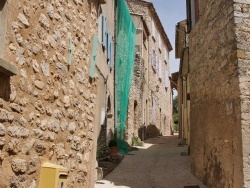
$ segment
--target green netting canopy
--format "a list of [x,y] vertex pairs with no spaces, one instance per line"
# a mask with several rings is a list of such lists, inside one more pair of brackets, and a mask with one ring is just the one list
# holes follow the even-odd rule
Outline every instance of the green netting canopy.
[[117,41],[116,52],[116,56],[115,79],[116,86],[115,112],[116,117],[115,128],[115,133],[118,146],[119,153],[127,153],[128,147],[125,136],[126,125],[127,115],[128,106],[129,94],[133,72],[134,63],[135,47],[135,43],[136,29],[126,3],[125,0],[117,0],[117,12],[116,33]]

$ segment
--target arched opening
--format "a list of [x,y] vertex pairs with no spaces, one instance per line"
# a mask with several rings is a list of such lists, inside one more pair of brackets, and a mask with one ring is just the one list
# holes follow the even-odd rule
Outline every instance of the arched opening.
[[107,141],[112,140],[110,139],[114,139],[114,132],[113,128],[114,129],[112,125],[112,120],[111,120],[113,116],[112,113],[112,108],[110,96],[109,96],[107,100],[107,107],[106,112],[107,110],[106,114],[107,112],[106,121],[107,122],[106,125],[107,137]]
[[107,105],[107,109],[108,115],[111,111],[111,104],[110,97],[108,97]]
[[134,121],[134,129],[137,129],[135,128],[139,126],[137,126],[138,122],[138,104],[136,100],[134,102],[134,114],[133,115],[134,119],[133,123]]

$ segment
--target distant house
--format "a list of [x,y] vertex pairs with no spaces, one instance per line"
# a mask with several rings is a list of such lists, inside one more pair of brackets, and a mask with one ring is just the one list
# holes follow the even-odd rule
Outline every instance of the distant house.
[[190,145],[190,77],[189,73],[188,48],[188,43],[187,26],[187,22],[188,21],[184,20],[176,24],[176,32],[175,53],[175,57],[179,59],[180,59],[180,64],[179,68],[177,85],[178,95],[178,112],[179,132],[179,137],[183,140],[185,144]]
[[152,3],[147,1],[135,0],[127,0],[127,3],[134,21],[136,28],[136,57],[134,67],[134,73],[130,93],[127,126],[127,139],[130,143],[133,136],[138,136],[143,140],[151,136],[164,135],[169,135],[171,130],[172,118],[172,95],[169,78],[170,74],[169,69],[169,53],[172,49],[172,47]]

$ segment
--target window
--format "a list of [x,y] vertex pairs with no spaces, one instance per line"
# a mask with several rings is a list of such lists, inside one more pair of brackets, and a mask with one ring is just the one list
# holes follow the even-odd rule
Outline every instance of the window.
[[107,46],[107,28],[106,30],[107,26],[107,20],[106,15],[102,14],[102,47],[104,51],[106,50]]
[[156,103],[154,99],[152,99],[152,123],[155,124],[156,122]]
[[167,49],[165,47],[164,52],[164,59],[166,63],[168,63],[169,53]]
[[156,36],[155,35],[155,24],[153,18],[152,19],[152,36],[155,41]]
[[158,56],[156,56],[155,68],[155,72],[156,70],[158,73],[159,63],[158,59],[159,61]]
[[167,89],[169,86],[169,78],[168,74],[169,76],[167,69],[165,72],[165,88]]
[[96,59],[97,55],[98,43],[98,37],[96,34],[94,37],[92,51],[91,65],[90,69],[90,73],[89,73],[91,78],[94,78],[95,68]]
[[162,79],[162,62],[163,61],[159,60],[159,79]]
[[200,10],[199,9],[199,0],[187,0],[187,32],[191,32],[190,31],[194,26],[199,19]]
[[101,4],[98,9],[98,38],[99,42],[102,42],[102,9]]
[[111,71],[112,67],[112,61],[113,47],[112,38],[110,32],[108,32],[107,37],[107,61],[109,65]]
[[158,47],[161,53],[161,49],[162,43],[160,32],[158,35]]
[[10,76],[16,75],[18,71],[17,72],[17,68],[8,62],[0,58],[0,81],[1,85],[0,90],[0,98],[2,98],[7,101],[9,101],[10,97]]
[[156,58],[156,54],[154,49],[152,49],[151,56],[151,64],[152,68],[156,71],[156,61],[157,63]]

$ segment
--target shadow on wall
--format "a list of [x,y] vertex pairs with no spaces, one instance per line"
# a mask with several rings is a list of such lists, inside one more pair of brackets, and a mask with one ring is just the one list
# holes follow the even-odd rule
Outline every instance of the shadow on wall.
[[143,140],[143,131],[144,133],[144,140],[151,138],[157,137],[158,136],[162,136],[161,132],[160,131],[156,126],[151,124],[152,125],[145,126],[147,127],[142,127],[138,129],[138,134],[140,139]]
[[1,0],[0,3],[0,10],[1,12],[7,0]]
[[[97,141],[97,152],[96,157],[97,161],[99,161],[105,158],[109,155],[109,152],[107,144],[106,129],[106,125],[102,125],[101,128],[100,134]],[[113,132],[110,130],[108,134],[111,134],[113,137]]]

